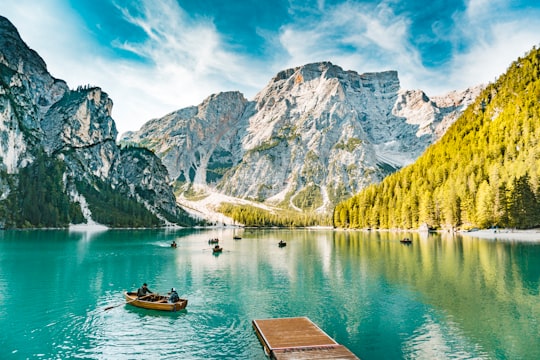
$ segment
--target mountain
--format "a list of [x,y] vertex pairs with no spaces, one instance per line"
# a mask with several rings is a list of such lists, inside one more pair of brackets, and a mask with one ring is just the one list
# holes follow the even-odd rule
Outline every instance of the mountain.
[[14,26],[5,17],[0,17],[0,227],[62,227],[77,223],[99,223],[111,226],[158,226],[168,224],[191,224],[195,223],[177,205],[170,185],[167,171],[158,158],[148,150],[133,148],[120,148],[116,143],[117,131],[114,121],[111,117],[112,101],[100,88],[87,86],[71,91],[64,81],[56,79],[49,74],[43,59],[23,42]]
[[477,227],[532,228],[540,225],[540,49],[533,48],[525,57],[517,59],[499,79],[485,88],[473,103],[436,144],[432,145],[415,163],[388,177],[379,184],[371,186],[352,198],[339,204],[334,211],[334,224],[339,227],[364,228],[444,228],[452,230],[459,228],[469,229]]
[[430,99],[422,90],[401,90],[397,72],[393,71],[359,74],[354,71],[347,71],[329,62],[320,62],[281,71],[250,102],[237,92],[229,92],[212,95],[199,105],[179,110],[148,122],[138,131],[124,134],[121,139],[122,143],[147,147],[162,159],[172,179],[183,185],[184,191],[210,188],[225,195],[271,204],[290,209],[328,211],[337,203],[414,161],[427,147],[438,139],[480,92],[480,86]]

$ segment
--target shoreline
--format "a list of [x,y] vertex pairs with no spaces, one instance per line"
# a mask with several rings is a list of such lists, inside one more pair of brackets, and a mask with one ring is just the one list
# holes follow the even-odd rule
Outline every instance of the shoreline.
[[[71,224],[68,228],[50,228],[0,229],[3,230],[66,230],[72,232],[102,232],[112,230],[146,230],[150,229],[173,230],[198,229],[208,230],[212,229],[231,230],[244,230],[263,229],[298,230],[302,229],[306,230],[359,231],[399,232],[428,233],[421,230],[376,229],[372,230],[360,229],[346,229],[334,228],[331,226],[315,226],[292,228],[264,227],[247,227],[240,225],[219,225],[184,227],[168,227],[168,226],[153,228],[113,228],[98,224],[79,224],[75,225]],[[440,231],[434,231],[440,234],[448,234],[490,240],[503,240],[540,243],[540,228],[522,230],[501,228],[503,229],[487,229],[471,230],[467,231],[463,230],[454,232]]]
[[506,228],[496,229],[461,230],[458,230],[453,232],[446,230],[437,230],[428,232],[424,230],[414,229],[402,230],[404,229],[350,229],[334,228],[335,231],[362,231],[385,232],[408,233],[426,234],[431,233],[435,233],[444,236],[459,236],[466,237],[489,240],[502,240],[537,243],[540,243],[540,228],[538,228],[523,230]]
[[496,240],[509,240],[527,242],[540,242],[540,228],[533,229],[525,230],[503,229],[487,229],[471,231],[463,232],[457,232],[457,234],[464,236],[474,237],[483,239]]

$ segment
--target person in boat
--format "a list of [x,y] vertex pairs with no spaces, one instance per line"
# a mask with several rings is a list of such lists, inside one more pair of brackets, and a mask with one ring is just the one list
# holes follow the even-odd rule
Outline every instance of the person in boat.
[[175,288],[172,288],[171,291],[169,298],[169,303],[174,303],[180,300],[179,296]]
[[137,297],[139,298],[147,295],[148,294],[152,294],[153,292],[149,289],[148,288],[146,283],[143,283],[142,287],[139,288],[137,292]]
[[176,248],[177,246],[176,242],[173,240],[171,244],[171,247]]

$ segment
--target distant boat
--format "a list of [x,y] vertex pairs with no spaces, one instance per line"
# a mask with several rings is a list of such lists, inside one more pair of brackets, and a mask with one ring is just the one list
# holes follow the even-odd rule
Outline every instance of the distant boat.
[[214,248],[212,248],[213,253],[220,253],[224,250],[223,249],[222,247],[219,247],[219,245],[215,245]]
[[282,240],[280,240],[280,242],[278,244],[279,247],[283,247],[287,245],[287,243]]
[[412,242],[412,240],[408,238],[403,238],[405,239],[401,239],[400,242],[406,244],[411,244]]
[[137,299],[137,292],[123,292],[126,300],[126,304],[129,304],[141,308],[164,311],[176,311],[184,309],[187,307],[188,301],[187,299],[181,299],[174,303],[168,303],[168,296],[160,295],[153,295],[149,296],[144,299]]
[[237,240],[242,239],[240,236],[236,235],[232,237],[234,238],[233,239]]
[[217,238],[212,238],[214,239],[209,239],[208,242],[210,244],[215,244],[219,243],[219,239]]

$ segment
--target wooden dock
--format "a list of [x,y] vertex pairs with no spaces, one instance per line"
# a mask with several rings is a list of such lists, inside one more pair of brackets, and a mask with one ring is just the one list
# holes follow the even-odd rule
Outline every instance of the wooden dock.
[[360,359],[344,346],[339,344],[329,336],[310,320],[306,317],[296,317],[294,318],[286,318],[255,320],[252,323],[258,337],[267,355],[272,359],[278,360],[329,359],[341,359],[345,360],[354,359]]

